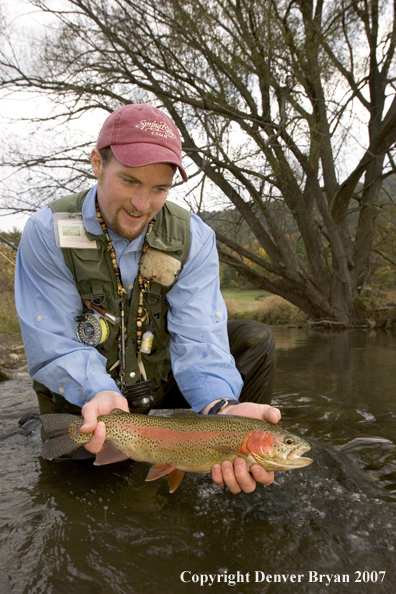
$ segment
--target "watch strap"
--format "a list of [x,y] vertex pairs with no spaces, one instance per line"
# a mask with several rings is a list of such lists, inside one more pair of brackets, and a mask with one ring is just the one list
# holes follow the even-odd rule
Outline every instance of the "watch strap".
[[209,415],[212,414],[216,414],[221,411],[224,407],[230,404],[239,404],[239,401],[238,401],[234,399],[221,399],[212,406],[209,410],[207,414]]

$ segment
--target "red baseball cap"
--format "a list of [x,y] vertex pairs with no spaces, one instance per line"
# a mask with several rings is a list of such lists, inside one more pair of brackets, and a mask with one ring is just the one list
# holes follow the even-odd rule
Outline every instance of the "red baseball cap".
[[129,167],[140,167],[156,163],[169,163],[177,166],[184,181],[187,181],[188,177],[186,172],[182,165],[181,156],[182,148],[180,134],[172,120],[162,111],[148,104],[130,104],[113,111],[104,122],[95,147],[99,150],[110,146],[117,159],[123,164]]

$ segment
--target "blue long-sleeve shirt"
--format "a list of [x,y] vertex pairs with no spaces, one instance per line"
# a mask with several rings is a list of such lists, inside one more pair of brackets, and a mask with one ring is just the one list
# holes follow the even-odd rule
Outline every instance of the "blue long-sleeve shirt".
[[[56,246],[52,210],[47,206],[35,213],[26,224],[18,252],[15,279],[15,300],[31,377],[46,386],[52,391],[63,395],[68,401],[81,407],[101,390],[119,390],[114,381],[106,371],[106,360],[95,348],[86,346],[78,341],[76,335],[77,323],[74,318],[82,313],[82,303],[71,273],[65,264],[61,248]],[[196,412],[217,398],[238,398],[243,383],[229,350],[226,309],[219,287],[218,258],[213,231],[196,216],[191,216],[191,246],[187,260],[175,284],[167,294],[169,304],[168,325],[173,374],[183,395]],[[137,274],[140,255],[144,240],[144,233],[131,242],[110,232],[111,240],[114,246],[124,288],[131,291]],[[95,185],[88,193],[83,205],[82,214],[86,231],[97,235],[102,233],[95,211],[96,189]]]

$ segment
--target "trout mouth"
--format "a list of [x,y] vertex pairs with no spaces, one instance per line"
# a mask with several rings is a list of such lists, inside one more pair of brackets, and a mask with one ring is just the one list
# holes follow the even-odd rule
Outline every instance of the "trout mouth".
[[277,460],[282,463],[282,458],[287,468],[289,465],[294,468],[307,466],[313,462],[313,459],[303,457],[303,454],[310,450],[310,446],[301,446],[298,448],[294,448],[290,450],[285,452],[283,457]]
[[311,464],[313,460],[309,458],[303,457],[303,454],[310,450],[310,446],[302,446],[290,449],[289,449],[272,457],[268,456],[256,457],[256,462],[268,470],[284,470],[302,468]]

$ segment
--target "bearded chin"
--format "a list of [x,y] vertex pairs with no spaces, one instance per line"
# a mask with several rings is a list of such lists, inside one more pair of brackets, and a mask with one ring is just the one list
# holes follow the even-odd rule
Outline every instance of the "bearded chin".
[[149,217],[146,218],[139,228],[133,230],[127,228],[129,227],[120,224],[119,215],[119,210],[111,222],[110,227],[111,230],[120,237],[129,241],[131,241],[135,239],[141,235],[147,226],[150,219]]

